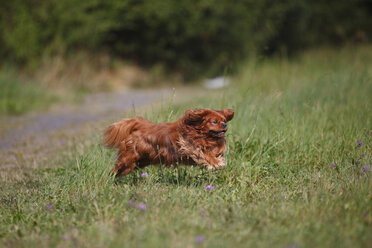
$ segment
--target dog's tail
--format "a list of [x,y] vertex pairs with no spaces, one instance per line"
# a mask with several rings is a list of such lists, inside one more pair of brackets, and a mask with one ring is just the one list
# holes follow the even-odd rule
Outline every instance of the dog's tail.
[[136,119],[124,119],[124,120],[114,123],[107,128],[104,133],[104,139],[102,142],[102,144],[110,148],[119,148],[120,145],[122,141],[124,141],[127,136],[132,132],[136,123]]

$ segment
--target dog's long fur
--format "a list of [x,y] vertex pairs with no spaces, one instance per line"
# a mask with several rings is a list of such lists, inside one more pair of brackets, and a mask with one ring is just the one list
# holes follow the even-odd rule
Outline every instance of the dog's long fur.
[[170,123],[155,124],[140,117],[132,119],[125,119],[119,122],[114,123],[106,129],[103,144],[109,147],[118,149],[118,160],[112,169],[116,176],[122,176],[126,175],[136,168],[142,168],[150,164],[160,164],[168,166],[177,166],[178,164],[193,165],[197,164],[208,169],[220,168],[226,165],[224,155],[226,148],[226,144],[224,135],[227,130],[226,122],[230,121],[234,115],[234,111],[230,109],[226,109],[221,111],[216,111],[208,109],[185,110],[185,115],[174,122]]

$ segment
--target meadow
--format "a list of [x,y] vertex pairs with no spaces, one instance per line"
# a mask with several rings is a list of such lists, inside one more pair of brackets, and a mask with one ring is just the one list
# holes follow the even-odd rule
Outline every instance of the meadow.
[[[172,121],[181,116],[185,109],[203,107],[216,109],[231,108],[235,110],[235,117],[230,123],[227,135],[228,149],[227,155],[228,166],[223,170],[209,171],[196,167],[181,167],[170,169],[154,166],[147,167],[116,181],[109,175],[110,169],[115,160],[115,152],[100,146],[101,133],[94,133],[82,143],[77,143],[54,163],[48,164],[46,168],[25,172],[21,180],[7,180],[5,175],[0,186],[0,243],[6,247],[241,247],[366,247],[371,244],[372,211],[371,182],[372,138],[372,49],[368,47],[350,48],[337,50],[320,49],[307,52],[295,59],[251,59],[241,66],[228,89],[182,103],[173,100],[165,101],[160,106],[140,113],[154,122]],[[132,110],[126,117],[136,116]],[[183,93],[176,90],[175,98]]]
[[0,72],[0,115],[18,115],[33,110],[40,110],[45,109],[53,103],[57,101],[58,97],[45,87],[42,86],[34,82],[22,83],[20,81],[15,75],[15,72],[2,70]]

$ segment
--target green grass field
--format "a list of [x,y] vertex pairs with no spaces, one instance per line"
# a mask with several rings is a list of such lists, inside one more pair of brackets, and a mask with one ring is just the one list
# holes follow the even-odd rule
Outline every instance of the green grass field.
[[[0,193],[0,243],[7,247],[249,247],[370,247],[372,240],[372,185],[370,168],[372,156],[372,51],[369,47],[354,49],[310,51],[296,60],[251,60],[241,67],[239,75],[234,78],[230,88],[210,97],[183,104],[164,102],[163,107],[144,113],[145,117],[155,122],[176,120],[187,108],[208,107],[216,109],[231,108],[235,110],[235,117],[230,123],[227,138],[229,147],[227,155],[228,168],[218,171],[208,171],[195,167],[181,167],[174,169],[167,169],[151,166],[131,174],[115,183],[108,173],[115,160],[115,153],[98,145],[101,137],[98,133],[85,142],[78,144],[55,164],[50,164],[47,169],[28,172],[21,181],[3,180]],[[148,178],[140,178],[143,172],[148,172]],[[208,185],[214,186],[212,190],[203,189]]]
[[18,115],[32,110],[36,110],[45,109],[53,103],[57,101],[57,97],[49,90],[35,83],[30,82],[26,83],[21,83],[14,73],[3,70],[0,73],[0,115]]

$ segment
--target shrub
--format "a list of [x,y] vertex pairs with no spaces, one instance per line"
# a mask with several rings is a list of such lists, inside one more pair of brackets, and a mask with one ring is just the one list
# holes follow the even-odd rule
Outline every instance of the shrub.
[[368,40],[370,26],[372,22],[372,4],[362,0],[350,1],[346,0],[336,1],[307,0],[301,1],[290,0],[276,1],[265,0],[261,1],[246,0],[236,1],[221,0],[217,1],[209,0],[157,0],[149,1],[127,0],[89,0],[85,1],[69,0],[60,1],[54,0],[16,0],[5,2],[0,10],[0,55],[17,63],[28,63],[36,61],[44,54],[52,55],[57,53],[72,54],[78,50],[86,50],[93,53],[98,52],[110,53],[114,56],[134,61],[143,65],[152,65],[160,62],[168,68],[182,73],[190,78],[203,74],[220,74],[223,69],[229,67],[252,53],[268,55],[279,53],[289,55],[305,47],[323,44],[342,44],[351,40],[364,41]]

